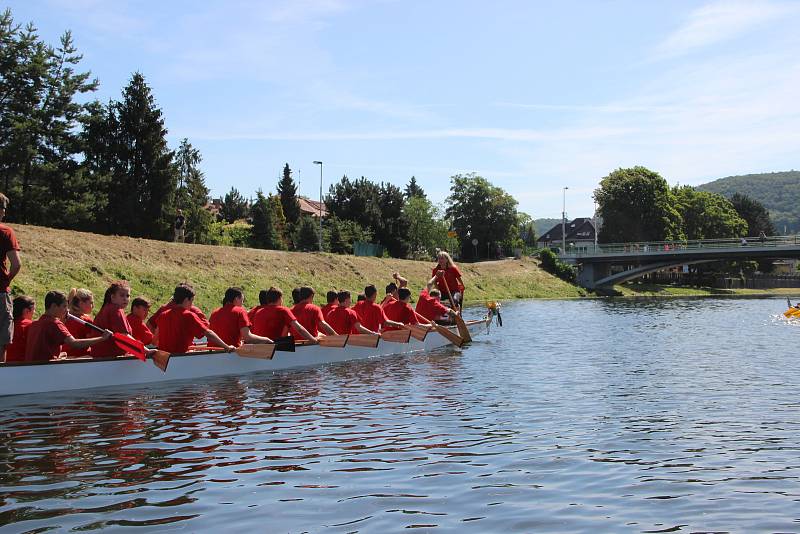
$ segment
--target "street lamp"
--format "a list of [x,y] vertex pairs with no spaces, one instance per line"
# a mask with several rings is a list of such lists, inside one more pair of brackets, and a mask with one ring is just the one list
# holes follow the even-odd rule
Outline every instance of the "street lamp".
[[320,181],[319,204],[319,250],[321,253],[323,249],[322,242],[322,202],[323,180],[323,161],[315,161],[312,163],[320,166]]
[[566,253],[566,234],[565,230],[566,226],[565,203],[565,199],[566,191],[570,187],[564,186],[562,192],[563,192],[562,215],[562,255]]

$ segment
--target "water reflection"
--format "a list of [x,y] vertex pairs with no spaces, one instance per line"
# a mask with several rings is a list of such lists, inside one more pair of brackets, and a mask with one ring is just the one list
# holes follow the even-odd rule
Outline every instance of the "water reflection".
[[781,300],[675,300],[512,303],[504,309],[505,328],[465,350],[364,361],[298,371],[156,386],[0,400],[0,526],[13,531],[179,526],[191,531],[245,529],[288,531],[368,531],[401,529],[548,531],[797,530],[800,423],[794,344],[797,326],[776,319]]

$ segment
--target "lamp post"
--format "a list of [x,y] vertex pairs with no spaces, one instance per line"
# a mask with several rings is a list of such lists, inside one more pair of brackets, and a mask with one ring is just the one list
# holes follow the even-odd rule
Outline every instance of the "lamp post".
[[323,161],[315,161],[312,163],[320,166],[320,181],[319,204],[319,250],[321,253],[323,249],[322,242],[322,202],[323,180]]
[[563,194],[562,213],[562,255],[566,254],[566,235],[565,230],[566,226],[565,203],[565,199],[566,191],[570,188],[566,186],[562,189]]

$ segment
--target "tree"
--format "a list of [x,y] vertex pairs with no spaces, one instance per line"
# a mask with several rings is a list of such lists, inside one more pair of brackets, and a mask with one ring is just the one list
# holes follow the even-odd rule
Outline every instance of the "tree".
[[381,223],[378,227],[375,238],[384,246],[392,257],[401,258],[407,256],[409,251],[407,236],[408,224],[404,216],[403,209],[405,202],[405,197],[399,188],[389,183],[381,183],[379,191],[379,205],[381,217]]
[[102,140],[95,140],[94,147],[99,147],[100,153],[89,156],[99,160],[98,168],[109,178],[105,183],[108,202],[102,219],[106,231],[139,237],[162,238],[170,236],[175,214],[174,204],[177,186],[177,170],[174,164],[174,153],[168,149],[166,138],[167,132],[161,110],[157,107],[150,89],[141,73],[136,72],[123,90],[123,101],[110,103],[107,110],[105,126],[100,131],[108,137]]
[[446,236],[447,228],[439,218],[439,211],[430,200],[423,196],[410,196],[403,207],[404,218],[407,223],[407,236],[412,257],[419,259],[427,259],[433,256],[437,247],[444,247],[442,232]]
[[289,226],[283,211],[281,200],[279,196],[271,194],[267,197],[270,203],[273,215],[275,228],[280,238],[282,246],[281,249],[286,249],[290,240],[290,233]]
[[531,216],[523,212],[518,212],[518,231],[520,239],[525,246],[531,247],[535,247],[537,238],[535,226],[535,223]]
[[451,195],[446,199],[449,206],[446,211],[446,215],[452,222],[453,227],[457,233],[463,257],[476,257],[472,243],[472,239],[478,239],[477,257],[481,257],[481,252],[490,243],[498,244],[507,242],[516,236],[517,214],[517,201],[501,188],[494,186],[484,178],[473,173],[455,175],[451,177]]
[[295,249],[302,251],[311,251],[318,250],[319,246],[319,236],[318,225],[311,216],[302,216],[300,219],[295,238]]
[[205,184],[204,176],[198,166],[202,158],[199,151],[192,146],[185,137],[176,153],[175,159],[178,171],[178,184],[176,194],[176,207],[183,210],[186,217],[186,233],[190,242],[201,243],[206,243],[208,238],[212,221],[212,214],[205,208],[208,202],[209,190]]
[[330,186],[329,193],[324,200],[329,214],[344,220],[351,220],[357,222],[361,227],[370,231],[375,235],[379,233],[381,225],[380,187],[376,184],[363,177],[355,181],[350,181],[346,175],[339,182]]
[[598,238],[602,243],[616,242],[677,240],[683,237],[681,230],[682,223],[673,194],[665,179],[658,174],[644,167],[638,166],[631,168],[617,169],[601,180],[599,188],[595,190],[594,197],[598,204],[598,211],[604,222]]
[[357,241],[366,242],[370,242],[373,237],[371,233],[363,228],[356,221],[342,220],[332,215],[326,222],[326,235],[324,239],[328,251],[339,254],[353,254],[353,243]]
[[232,187],[230,191],[225,196],[221,205],[220,214],[224,220],[231,224],[237,220],[242,219],[247,217],[249,210],[248,202],[236,188]]
[[738,214],[731,203],[721,195],[697,190],[690,186],[674,187],[673,192],[683,224],[683,233],[687,239],[713,239],[739,237],[747,234],[747,223]]
[[283,175],[278,184],[277,189],[285,219],[289,224],[294,225],[298,223],[301,215],[299,201],[297,195],[297,187],[292,177],[292,173],[287,162],[283,170]]
[[257,248],[274,249],[280,250],[284,248],[282,239],[276,227],[276,219],[273,208],[273,202],[265,196],[261,190],[259,190],[255,201],[250,210],[252,219],[251,240],[252,245]]
[[763,204],[744,194],[738,193],[734,193],[730,198],[730,202],[740,217],[746,221],[748,226],[748,235],[754,237],[759,236],[761,232],[768,236],[774,235],[777,233],[768,211]]
[[415,176],[412,176],[404,191],[406,198],[409,199],[413,197],[419,197],[426,198],[425,192],[417,183]]

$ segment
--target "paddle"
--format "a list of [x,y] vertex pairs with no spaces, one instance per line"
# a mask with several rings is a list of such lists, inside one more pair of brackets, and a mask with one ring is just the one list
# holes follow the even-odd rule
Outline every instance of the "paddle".
[[319,336],[319,345],[323,347],[334,348],[343,348],[347,344],[349,336],[347,335],[330,335],[326,336]]
[[348,336],[347,344],[349,345],[361,347],[376,348],[381,340],[381,336],[377,335],[369,334],[352,334]]
[[[146,352],[143,344],[139,341],[130,337],[125,334],[114,332],[111,338],[118,347],[127,353],[133,354],[135,357],[142,361],[146,361]],[[67,319],[74,320],[101,333],[106,333],[106,330],[92,323],[83,320],[67,312]]]
[[293,336],[283,336],[285,337],[275,338],[274,343],[277,351],[282,351],[295,352],[295,342]]
[[167,368],[170,358],[171,354],[165,351],[156,349],[158,350],[151,351],[151,355],[153,362],[162,372],[166,372]]
[[464,339],[447,328],[442,326],[438,324],[434,321],[430,321],[415,311],[417,318],[425,324],[432,326],[437,332],[459,348],[464,344]]
[[275,344],[243,344],[236,349],[237,354],[242,357],[261,359],[271,360],[277,347]]
[[418,325],[409,325],[410,327],[411,336],[420,341],[424,341],[427,336],[429,329]]
[[461,315],[461,311],[459,307],[457,307],[451,293],[446,279],[442,273],[441,279],[443,280],[448,297],[453,305],[454,309],[456,310],[456,314],[454,318],[460,335],[466,343],[470,343],[472,339],[468,329]]
[[388,342],[403,343],[408,343],[411,335],[411,329],[401,329],[399,330],[389,330],[382,332],[381,339]]

